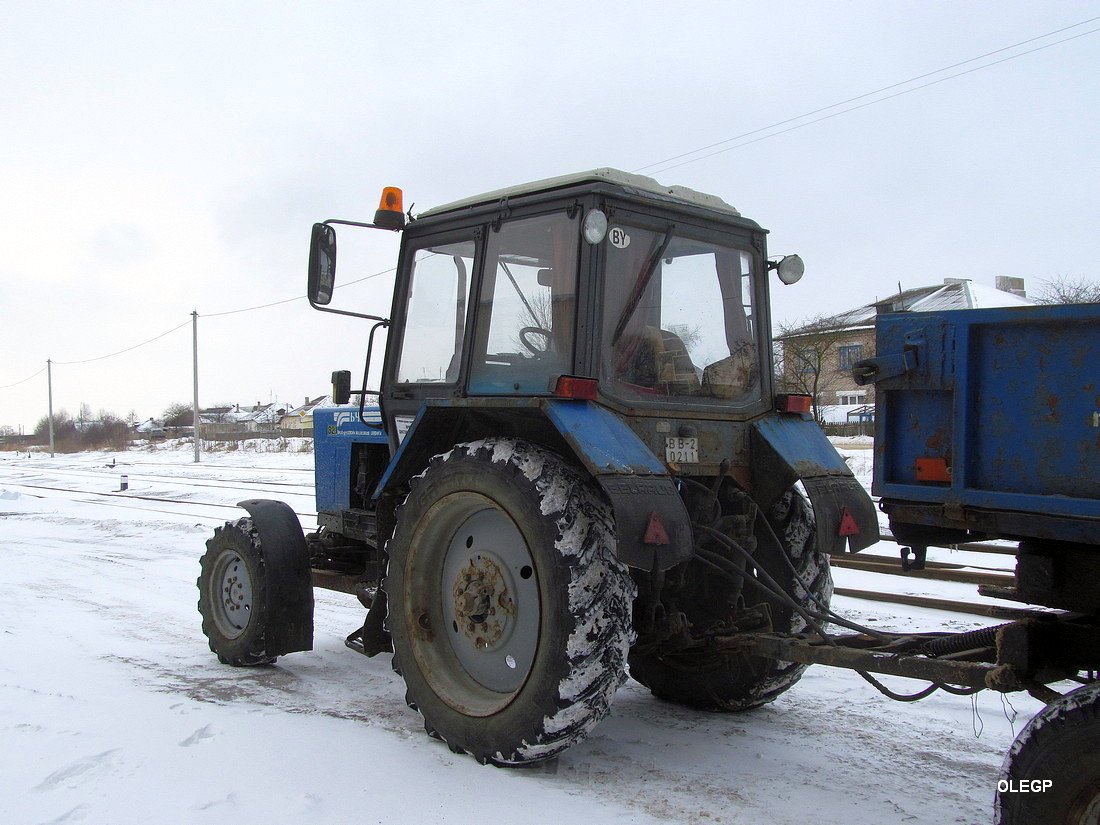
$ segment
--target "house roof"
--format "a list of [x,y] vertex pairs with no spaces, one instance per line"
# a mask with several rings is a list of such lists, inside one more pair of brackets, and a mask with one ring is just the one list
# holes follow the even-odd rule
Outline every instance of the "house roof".
[[268,424],[276,422],[285,410],[274,403],[264,405],[260,404],[248,409],[239,409],[232,407],[211,408],[200,411],[199,420],[205,423],[232,422],[242,423],[251,421],[261,424]]
[[294,416],[309,416],[316,408],[324,406],[331,406],[331,396],[325,395],[309,401],[307,403],[286,412],[283,417]]
[[805,328],[789,331],[783,338],[833,329],[873,328],[877,314],[889,312],[910,312],[1000,307],[1026,306],[1034,304],[1032,300],[1001,290],[975,283],[968,279],[946,278],[943,284],[918,287],[902,291],[889,298],[872,302],[815,322]]

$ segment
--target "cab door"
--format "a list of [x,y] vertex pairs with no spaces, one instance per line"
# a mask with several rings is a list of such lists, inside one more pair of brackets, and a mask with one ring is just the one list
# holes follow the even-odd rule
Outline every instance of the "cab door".
[[479,264],[480,228],[441,233],[408,240],[403,251],[392,318],[393,323],[381,398],[383,413],[392,451],[396,450],[425,400],[458,397],[461,393],[463,343],[466,337],[472,290]]

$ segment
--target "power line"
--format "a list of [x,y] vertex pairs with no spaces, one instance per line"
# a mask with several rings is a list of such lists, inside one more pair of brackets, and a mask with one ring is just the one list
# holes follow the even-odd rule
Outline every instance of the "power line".
[[192,322],[188,320],[179,325],[156,336],[133,346],[111,353],[93,358],[66,362],[60,361],[52,361],[57,365],[75,365],[89,363],[106,359],[132,351],[162,338],[188,325]]
[[6,389],[14,387],[31,380],[46,371],[47,367],[43,367],[36,372],[28,377],[10,384],[0,386],[0,389]]
[[[258,310],[306,299],[307,295],[300,295],[261,305],[214,313],[205,314],[201,317],[208,318],[219,317]],[[396,266],[391,268],[368,275],[361,278],[337,285],[333,288],[339,289],[369,280],[396,271]]]
[[[639,172],[660,166],[653,175],[745,146],[910,93],[949,80],[969,74],[1098,32],[1100,28],[1094,29],[1012,55],[905,90],[774,132],[772,130],[884,92],[914,83],[918,81],[992,56],[1097,21],[1100,17],[1094,17],[1080,22],[931,71],[900,82],[895,83],[766,126],[640,167],[632,171]],[[769,134],[674,164],[672,162],[764,132]]]
[[210,313],[202,315],[203,318],[211,318],[237,314],[247,312],[268,308],[305,299],[305,295],[294,296],[294,297],[273,302],[261,305],[214,313]]
[[[57,365],[79,365],[107,359],[129,352],[154,342],[192,323],[189,319],[177,326],[147,340],[121,350],[93,358],[70,361],[52,361]],[[255,306],[202,315],[203,319],[231,315],[263,309],[305,299],[306,295],[301,295],[290,298]],[[395,271],[395,267],[384,270],[339,285],[335,288],[341,288],[363,282]],[[8,385],[0,385],[0,389],[7,389],[29,381],[44,372],[46,368],[42,368],[32,375]]]
[[[345,284],[338,285],[334,288],[340,288],[345,286],[349,286],[369,280],[396,271],[396,267],[391,267],[391,268],[354,280],[350,281]],[[422,258],[418,258],[417,262],[424,259]]]

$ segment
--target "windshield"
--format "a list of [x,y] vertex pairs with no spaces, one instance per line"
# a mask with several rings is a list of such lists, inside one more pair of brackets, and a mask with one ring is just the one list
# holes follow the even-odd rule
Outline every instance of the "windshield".
[[760,372],[753,301],[753,254],[747,250],[681,236],[670,229],[664,232],[625,226],[614,226],[609,230],[604,275],[604,308],[601,382],[615,395],[631,401],[679,402],[742,405],[761,398]]

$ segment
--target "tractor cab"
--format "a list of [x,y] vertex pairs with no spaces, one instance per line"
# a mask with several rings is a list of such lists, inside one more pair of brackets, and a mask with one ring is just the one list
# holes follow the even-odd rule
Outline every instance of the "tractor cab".
[[[871,538],[876,524],[865,495],[811,422],[800,416],[762,426],[775,417],[766,272],[778,268],[781,281],[792,284],[802,273],[798,256],[768,262],[765,230],[719,198],[617,170],[600,169],[491,192],[435,208],[406,221],[393,190],[387,190],[373,224],[355,224],[403,232],[390,320],[375,319],[390,328],[377,402],[393,461],[374,477],[376,498],[396,492],[435,455],[453,444],[491,436],[529,439],[583,466],[615,504],[620,553],[631,565],[666,568],[691,556],[690,526],[671,474],[708,479],[727,475],[766,508],[801,476],[824,513],[822,546],[835,551],[847,543],[836,531],[846,506]],[[315,225],[310,271],[311,301],[325,310],[335,275],[335,225],[350,222],[332,221]],[[645,544],[648,529],[670,540],[656,548]],[[365,381],[359,398],[374,394]]]
[[426,398],[551,397],[572,391],[559,385],[563,375],[582,378],[581,388],[611,407],[656,415],[694,411],[745,418],[764,411],[770,383],[759,354],[768,352],[764,270],[764,231],[723,202],[688,190],[662,188],[649,179],[611,170],[598,170],[483,195],[428,211],[406,227],[381,402],[397,433],[401,423]]
[[[720,199],[680,187],[662,187],[651,179],[606,168],[501,190],[432,209],[408,223],[382,220],[383,228],[402,228],[403,240],[380,397],[384,423],[395,451],[425,401],[444,399],[532,399],[583,394],[629,416],[748,420],[771,409],[771,380],[764,230]],[[331,221],[315,230],[310,287],[315,306],[327,305],[335,272],[335,232]],[[697,462],[717,466],[724,457],[704,449]],[[666,448],[663,438],[646,437],[661,454]]]

